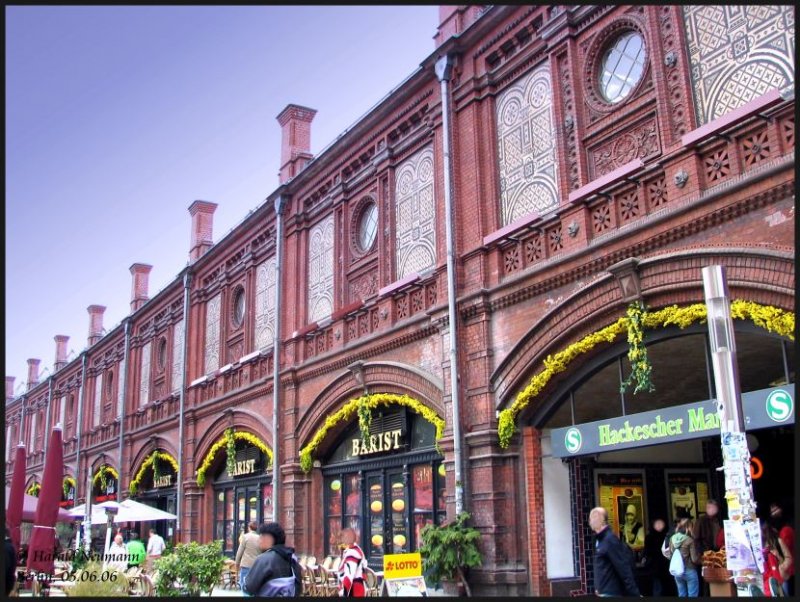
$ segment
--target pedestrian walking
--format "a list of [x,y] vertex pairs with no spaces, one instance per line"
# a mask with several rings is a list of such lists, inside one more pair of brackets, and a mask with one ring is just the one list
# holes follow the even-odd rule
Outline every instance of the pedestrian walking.
[[160,558],[166,548],[166,544],[163,538],[156,532],[154,528],[150,528],[146,552],[147,558]]
[[366,555],[356,542],[357,537],[355,531],[349,527],[344,529],[340,532],[341,548],[342,546],[341,561],[338,571],[339,588],[338,593],[340,597],[365,597],[366,593],[363,572],[367,565]]
[[[257,522],[253,521],[249,523],[249,530],[241,539],[237,551],[235,559],[238,581],[241,587],[255,561],[261,552],[259,543],[260,539]],[[242,589],[242,593],[246,596],[250,595]]]
[[591,510],[589,516],[589,526],[595,534],[594,569],[594,587],[596,595],[605,597],[612,596],[641,596],[635,581],[632,553],[619,539],[608,526],[608,513],[604,507],[596,507]]
[[[713,499],[708,499],[705,506],[705,513],[700,515],[696,521],[693,530],[691,534],[693,538],[697,556],[702,561],[703,554],[707,551],[717,551],[720,549],[718,536],[720,532],[724,533],[720,519],[719,512],[719,503]],[[711,592],[708,584],[704,579],[703,588],[704,595],[708,595]]]
[[772,590],[769,585],[770,580],[774,579],[780,590],[779,596],[783,592],[783,586],[789,575],[789,568],[793,566],[793,557],[791,551],[780,538],[777,530],[763,520],[761,526],[764,563],[763,581],[764,591],[767,595],[771,595]]
[[17,565],[18,561],[16,551],[12,540],[10,531],[8,527],[6,527],[5,532],[5,595],[8,597],[15,586]]
[[262,551],[256,559],[242,584],[242,591],[250,595],[269,597],[292,597],[301,595],[302,587],[300,567],[294,549],[285,545],[285,533],[280,524],[273,522],[261,525],[258,530],[259,536],[259,546]]
[[[694,527],[690,518],[681,518],[678,523],[675,533],[671,536],[669,544],[670,572],[674,577],[679,597],[699,597],[699,577],[697,568],[701,563],[692,534]],[[676,570],[676,566],[680,567],[681,570]],[[677,554],[679,558],[672,559]]]
[[651,595],[655,597],[666,596],[672,596],[676,594],[674,581],[669,572],[669,562],[661,552],[667,537],[666,521],[659,517],[653,520],[650,532],[645,536],[644,553],[644,565],[648,575],[651,586]]

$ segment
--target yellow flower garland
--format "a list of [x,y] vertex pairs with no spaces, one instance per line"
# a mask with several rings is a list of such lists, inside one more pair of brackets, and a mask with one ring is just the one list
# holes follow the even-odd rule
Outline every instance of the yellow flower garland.
[[129,485],[129,490],[131,494],[136,494],[137,491],[146,470],[148,468],[153,464],[156,456],[161,460],[169,462],[178,474],[178,461],[168,453],[156,450],[154,451],[145,459],[135,477]]
[[28,489],[26,492],[29,495],[33,496],[38,497],[39,494],[41,489],[41,484],[34,482]]
[[93,477],[93,486],[96,485],[99,480],[104,482],[103,474],[109,474],[115,478],[115,479],[119,479],[119,475],[117,471],[112,467],[108,465],[102,465],[98,470]]
[[[227,446],[227,438],[224,433],[212,446],[204,458],[199,469],[197,471],[197,484],[202,487],[205,483],[205,475],[218,451]],[[238,439],[246,441],[258,448],[268,456],[268,464],[271,465],[273,456],[272,450],[259,438],[255,435],[247,432],[234,431],[233,435],[234,439]]]
[[76,480],[69,476],[63,478],[62,487],[63,497],[66,497],[68,495],[70,487],[76,488]]
[[[543,389],[554,375],[565,370],[568,364],[576,357],[589,351],[602,342],[612,343],[621,333],[628,333],[628,317],[622,317],[612,324],[570,345],[552,356],[547,356],[543,361],[545,369],[533,376],[526,388],[519,393],[511,406],[501,411],[498,420],[498,432],[500,447],[507,448],[516,430],[515,421],[517,416]],[[759,327],[794,341],[795,314],[775,307],[737,299],[731,303],[731,315],[734,319],[749,320]],[[642,323],[645,328],[665,327],[675,325],[682,329],[698,321],[706,321],[706,304],[693,304],[681,307],[674,305],[655,311],[645,312],[642,317]]]
[[436,429],[435,438],[437,442],[442,438],[446,422],[431,409],[408,395],[384,394],[375,394],[352,399],[345,404],[341,409],[327,418],[323,426],[317,430],[311,440],[300,452],[300,459],[301,469],[305,472],[309,472],[313,465],[312,454],[324,439],[330,429],[340,422],[349,420],[362,404],[371,410],[381,405],[402,405],[408,407],[434,425]]

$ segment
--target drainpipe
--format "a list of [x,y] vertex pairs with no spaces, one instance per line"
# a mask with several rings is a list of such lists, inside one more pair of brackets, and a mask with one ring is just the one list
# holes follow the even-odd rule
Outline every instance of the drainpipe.
[[283,215],[286,205],[286,196],[280,195],[275,199],[274,203],[276,218],[276,276],[275,299],[275,315],[273,349],[273,417],[272,421],[273,439],[272,495],[273,509],[273,522],[279,522],[280,512],[280,455],[279,416],[280,399],[279,390],[280,367],[279,363],[281,338],[280,329],[282,306],[282,282],[283,240]]
[[464,510],[464,490],[462,476],[462,459],[460,413],[459,405],[460,389],[458,375],[457,332],[456,334],[457,320],[455,269],[455,244],[453,210],[451,188],[450,123],[450,111],[448,85],[452,70],[452,57],[446,54],[435,63],[435,71],[441,86],[443,142],[444,177],[447,260],[448,308],[449,318],[450,368],[452,415],[454,446],[455,505],[456,516]]
[[183,496],[183,470],[184,414],[186,390],[188,339],[190,288],[192,277],[191,271],[187,268],[183,279],[184,287],[183,322],[182,370],[179,404],[178,464],[176,494],[176,525],[175,542],[181,542],[181,520],[183,508],[182,500]]
[[[125,399],[127,391],[127,385],[129,369],[129,360],[130,338],[131,322],[128,317],[125,321],[124,331],[125,337],[123,354],[124,370],[119,381],[122,388],[121,405],[118,409],[120,422],[119,449],[118,453],[120,470],[119,491],[121,497],[123,490],[123,467],[125,466],[123,460],[123,453],[124,449],[123,442],[125,418]],[[118,398],[118,404],[120,403]]]
[[[82,363],[81,392],[79,403],[77,420],[78,422],[76,431],[77,435],[76,454],[76,500],[78,496],[78,486],[80,482],[80,457],[82,433],[83,415],[83,409],[85,401],[87,355],[85,351],[82,355]],[[86,491],[86,496],[87,512],[90,496],[90,489]],[[87,464],[87,473],[89,472],[89,468]],[[91,475],[86,475],[91,479]]]
[[52,418],[52,398],[54,379],[52,376],[49,378],[47,408],[47,414],[45,422],[44,441],[43,449],[46,457],[49,445],[49,434],[52,430],[52,426],[51,422]]

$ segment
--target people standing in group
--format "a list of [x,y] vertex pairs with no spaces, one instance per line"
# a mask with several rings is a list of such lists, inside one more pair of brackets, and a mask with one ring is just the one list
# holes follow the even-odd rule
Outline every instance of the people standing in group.
[[339,586],[338,593],[340,597],[365,597],[366,593],[363,572],[367,565],[366,555],[356,542],[357,537],[355,532],[352,528],[346,527],[340,532],[341,548],[341,560],[338,570],[338,576]]
[[[782,504],[778,502],[774,502],[770,504],[770,516],[769,523],[778,533],[779,539],[783,542],[790,553],[794,551],[795,541],[795,535],[792,523],[791,517],[787,516]],[[787,570],[787,575],[783,583],[784,592],[786,596],[794,596],[794,562],[792,561]]]
[[139,534],[136,530],[131,533],[131,538],[127,544],[128,562],[128,568],[140,566],[146,557],[146,550],[144,544],[139,538]]
[[252,595],[268,597],[290,597],[299,596],[302,592],[301,569],[294,549],[285,545],[285,533],[281,525],[275,522],[263,524],[258,528],[259,538],[259,547],[262,551],[255,560],[241,586],[243,592]]
[[680,554],[683,566],[683,572],[676,575],[672,570],[672,560],[670,566],[670,572],[674,577],[679,597],[699,597],[700,586],[698,568],[701,564],[701,557],[697,552],[697,547],[692,536],[693,526],[691,519],[687,518],[681,518],[678,523],[674,534],[669,539],[669,556],[671,560],[674,554]]
[[664,543],[667,538],[666,522],[663,518],[657,517],[651,522],[651,529],[645,537],[644,550],[645,567],[648,574],[651,586],[651,595],[655,597],[666,596],[674,596],[676,592],[675,584],[669,572],[669,562],[665,557],[662,551]]
[[[253,521],[249,523],[249,530],[240,540],[235,559],[236,566],[239,584],[243,584],[249,572],[255,561],[261,552],[260,545],[260,537],[258,533],[258,526],[257,522]],[[245,596],[251,595],[243,591]]]
[[[719,513],[719,503],[713,499],[708,499],[705,506],[705,513],[700,515],[696,521],[694,528],[691,534],[694,539],[694,544],[696,548],[696,556],[702,560],[704,552],[709,551],[718,551],[720,548],[718,535],[723,531]],[[708,584],[703,580],[704,595],[708,595],[710,592]]]
[[114,537],[113,541],[110,546],[106,557],[108,566],[123,572],[128,568],[129,554],[127,547],[124,543],[123,536],[118,532]]
[[778,587],[782,590],[784,582],[788,579],[789,573],[789,569],[793,564],[793,557],[791,551],[780,537],[777,530],[771,526],[766,521],[762,521],[761,527],[764,563],[763,582],[764,592],[769,595],[771,591],[769,581],[774,578]]
[[608,514],[605,508],[601,507],[591,509],[589,516],[589,526],[595,534],[594,569],[594,591],[599,596],[641,596],[634,577],[633,555],[613,532],[608,525]]

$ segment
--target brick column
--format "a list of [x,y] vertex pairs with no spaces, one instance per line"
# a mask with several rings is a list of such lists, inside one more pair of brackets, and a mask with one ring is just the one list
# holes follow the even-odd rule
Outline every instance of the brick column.
[[546,548],[544,522],[541,434],[539,430],[526,425],[522,430],[523,447],[528,519],[527,523],[528,531],[528,555],[531,585],[531,596],[551,596],[550,582],[547,577],[546,558]]

